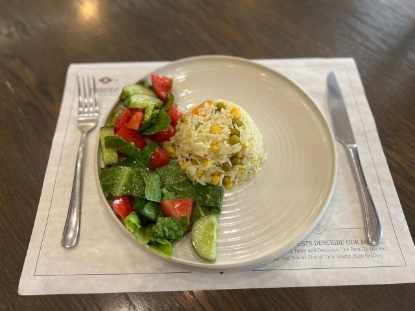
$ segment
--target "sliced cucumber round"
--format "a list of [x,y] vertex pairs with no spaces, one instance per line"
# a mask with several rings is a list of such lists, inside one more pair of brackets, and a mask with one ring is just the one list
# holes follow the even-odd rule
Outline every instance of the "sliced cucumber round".
[[216,215],[209,215],[199,218],[194,224],[190,236],[192,245],[196,253],[202,258],[209,261],[216,261],[216,247],[217,239],[218,223],[218,219]]

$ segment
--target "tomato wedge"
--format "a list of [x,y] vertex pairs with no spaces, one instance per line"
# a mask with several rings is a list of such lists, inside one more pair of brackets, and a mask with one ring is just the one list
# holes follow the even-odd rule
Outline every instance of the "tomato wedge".
[[193,206],[193,199],[191,198],[179,198],[177,199],[167,200],[161,201],[162,210],[167,217],[174,217],[187,216],[190,222]]
[[128,127],[128,123],[123,124],[121,127],[117,132],[116,130],[115,135],[120,137],[129,142],[134,142],[134,141],[136,137],[137,131],[132,129]]
[[146,142],[144,138],[136,130],[129,128],[129,125],[130,124],[126,123],[114,134],[124,139],[125,141],[129,142],[133,142],[136,147],[141,150],[145,147],[147,143]]
[[167,151],[160,147],[157,147],[154,151],[152,156],[149,160],[150,167],[154,170],[166,164],[169,160],[169,156],[167,152]]
[[126,217],[132,212],[133,212],[133,208],[131,202],[131,200],[129,196],[123,196],[121,197],[113,197],[109,198],[110,203],[112,200],[112,205],[115,213],[124,219]]
[[169,141],[171,137],[175,135],[176,131],[174,126],[172,125],[168,125],[170,126],[166,129],[162,131],[155,134],[145,136],[149,139],[160,143],[167,141]]
[[126,109],[119,115],[115,123],[114,127],[114,131],[115,133],[119,131],[122,126],[127,123],[128,123],[131,117],[131,114],[129,110],[127,109]]
[[162,100],[165,104],[168,101],[172,84],[172,78],[166,77],[161,77],[157,75],[153,74],[151,76],[152,85],[158,98]]
[[135,136],[134,143],[134,144],[138,149],[143,150],[144,148],[147,144],[147,143],[142,135],[140,135],[137,131]]
[[165,112],[170,116],[171,121],[171,125],[176,126],[179,120],[183,115],[178,109],[178,108],[177,104],[173,104],[173,106]]

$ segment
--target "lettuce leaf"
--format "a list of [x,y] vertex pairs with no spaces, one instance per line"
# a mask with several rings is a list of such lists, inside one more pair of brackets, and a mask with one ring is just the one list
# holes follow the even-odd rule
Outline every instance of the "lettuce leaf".
[[177,240],[182,238],[184,231],[189,225],[189,221],[187,216],[183,216],[181,217],[158,217],[157,222],[155,226],[153,226],[153,236],[156,238],[164,238],[172,240]]
[[164,215],[162,211],[162,207],[161,207],[160,203],[150,201],[149,200],[145,206],[144,206],[140,212],[143,215],[149,219],[155,222],[156,222],[159,217]]
[[153,251],[157,252],[163,255],[168,258],[171,258],[172,256],[173,251],[172,250],[172,245],[167,239],[161,238],[163,239],[157,239],[149,242],[149,249]]
[[170,186],[177,183],[178,183],[188,179],[187,178],[183,171],[182,171],[177,163],[171,160],[167,163],[167,164],[161,167],[156,169],[156,172],[160,175],[162,183],[164,184],[164,186],[168,188]]
[[136,235],[140,229],[141,227],[140,221],[136,213],[135,212],[132,212],[124,219],[124,223],[127,228],[132,234]]
[[146,245],[149,241],[149,240],[146,235],[146,228],[142,227],[140,223],[140,220],[136,212],[132,212],[124,219],[124,223],[126,227],[135,237],[137,242],[141,245]]
[[223,187],[211,184],[202,185],[198,183],[197,182],[194,186],[196,193],[195,198],[195,202],[200,205],[203,206],[215,207],[219,209],[220,210],[222,206],[224,193],[224,189]]
[[160,202],[161,198],[161,182],[160,177],[158,174],[147,171],[146,172],[142,171],[142,174],[144,178],[145,186],[145,198],[150,201],[159,202]]
[[145,232],[146,236],[146,238],[149,242],[148,241],[149,249],[151,250],[159,253],[163,255],[168,258],[171,258],[173,253],[172,248],[172,244],[167,239],[163,238],[156,238],[152,235],[154,234],[152,227],[147,227]]
[[133,157],[139,160],[145,165],[149,168],[149,164],[147,159],[145,155],[132,143],[128,142],[117,136],[108,136],[106,137],[105,138],[105,147],[107,148],[111,148],[115,149],[124,155],[128,157]]

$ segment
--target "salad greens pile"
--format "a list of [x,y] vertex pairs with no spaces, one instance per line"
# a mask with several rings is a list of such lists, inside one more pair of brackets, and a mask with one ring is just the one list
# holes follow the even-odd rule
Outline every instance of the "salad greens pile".
[[120,96],[126,108],[119,108],[114,111],[107,126],[100,128],[101,147],[104,165],[100,171],[100,182],[103,193],[116,214],[123,222],[125,226],[135,237],[137,242],[142,245],[148,245],[149,249],[171,258],[173,253],[173,244],[183,238],[184,234],[190,233],[193,247],[198,255],[207,260],[214,261],[216,257],[216,238],[218,226],[217,216],[221,211],[224,193],[223,187],[210,184],[202,185],[197,183],[193,185],[175,161],[171,159],[160,143],[167,141],[174,135],[176,126],[181,116],[174,101],[174,96],[170,93],[172,82],[171,78],[152,75],[152,84],[131,85],[124,87]]

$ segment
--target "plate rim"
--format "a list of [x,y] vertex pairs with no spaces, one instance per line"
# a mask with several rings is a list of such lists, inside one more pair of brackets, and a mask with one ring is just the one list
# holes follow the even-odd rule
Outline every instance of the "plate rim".
[[[325,130],[329,137],[331,147],[330,150],[333,155],[333,164],[330,190],[320,211],[315,217],[314,221],[310,224],[308,228],[295,235],[289,239],[285,246],[281,248],[277,251],[271,252],[265,256],[257,256],[245,261],[232,262],[224,264],[219,264],[207,262],[192,262],[178,258],[168,258],[158,253],[149,250],[147,246],[136,243],[135,238],[122,223],[108,203],[102,191],[98,172],[100,171],[100,136],[98,131],[94,152],[94,173],[100,198],[113,219],[114,219],[124,234],[134,241],[140,250],[153,257],[160,259],[164,262],[178,266],[182,268],[189,269],[201,272],[233,272],[246,270],[266,264],[290,250],[312,231],[324,215],[328,207],[334,192],[336,181],[338,165],[337,160],[337,151],[334,136],[329,124],[321,110],[312,97],[300,86],[294,81],[277,71],[254,61],[244,58],[225,55],[204,55],[188,57],[176,60],[160,67],[143,76],[140,80],[149,79],[151,74],[156,74],[178,64],[185,62],[211,59],[212,61],[217,60],[223,60],[227,59],[242,62],[248,65],[253,66],[270,71],[278,76],[296,88],[307,97],[321,120],[319,124],[324,126]],[[101,122],[100,127],[105,125],[115,107],[121,102],[118,99],[111,107]]]

